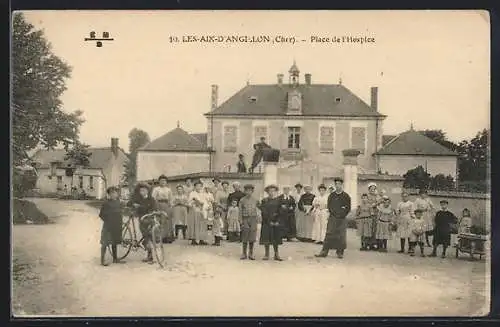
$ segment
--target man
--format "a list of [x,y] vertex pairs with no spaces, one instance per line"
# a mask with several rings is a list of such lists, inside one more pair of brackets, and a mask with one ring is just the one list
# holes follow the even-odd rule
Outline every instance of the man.
[[239,159],[237,163],[237,172],[240,173],[246,173],[247,171],[246,165],[244,159],[244,155],[240,153],[238,157]]
[[265,137],[261,137],[259,143],[253,145],[255,151],[253,157],[251,166],[249,170],[250,173],[253,173],[255,168],[259,164],[263,157],[265,148],[266,149],[271,149],[271,148],[265,141]]
[[[248,259],[255,260],[254,253],[254,243],[257,237],[257,231],[258,201],[253,197],[254,185],[248,184],[244,186],[245,196],[239,201],[239,220],[241,228],[242,255],[240,259],[244,260]],[[248,249],[248,255],[246,254]]]
[[351,210],[351,200],[349,195],[343,191],[343,180],[340,178],[335,178],[335,191],[328,196],[328,209],[330,214],[327,226],[326,234],[322,249],[320,253],[315,255],[317,257],[327,257],[328,253],[330,249],[335,249],[337,257],[341,259],[343,257],[346,246],[346,230],[347,224],[346,217]]
[[280,221],[283,221],[285,225],[284,228],[284,237],[289,241],[294,241],[296,236],[296,228],[295,215],[296,203],[294,199],[291,195],[289,186],[283,186],[283,194],[278,197],[280,204]]

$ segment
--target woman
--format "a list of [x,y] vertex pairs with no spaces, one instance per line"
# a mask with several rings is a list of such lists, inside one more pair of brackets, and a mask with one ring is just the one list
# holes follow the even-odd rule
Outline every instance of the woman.
[[188,198],[186,194],[182,185],[178,185],[176,188],[176,193],[172,196],[172,201],[173,209],[172,207],[173,218],[173,222],[175,229],[175,237],[177,240],[180,231],[182,231],[183,239],[186,239],[187,220],[189,204],[188,206]]
[[300,198],[298,204],[301,226],[302,236],[303,240],[310,242],[312,241],[313,219],[312,214],[311,216],[312,205],[315,195],[311,193],[313,187],[309,186],[304,187],[305,192]]
[[405,244],[407,239],[409,239],[411,231],[410,230],[410,223],[414,216],[415,207],[414,203],[409,200],[407,192],[401,193],[402,201],[398,203],[396,211],[398,215],[397,222],[397,235],[400,239],[400,243],[401,247],[400,251],[397,253],[405,253]]
[[429,236],[431,236],[434,229],[434,220],[435,210],[434,206],[432,202],[429,198],[425,189],[419,189],[419,197],[415,201],[416,210],[417,209],[421,210],[423,215],[422,219],[424,220],[425,226],[425,239],[427,247],[431,247],[432,246],[429,240]]
[[380,248],[380,244],[378,244],[376,237],[377,224],[378,220],[378,206],[383,203],[382,198],[378,191],[377,184],[372,182],[368,184],[368,201],[373,208],[371,218],[372,222],[371,231],[371,236],[367,240],[367,245],[370,250],[377,250]]
[[300,210],[298,207],[298,203],[300,199],[303,194],[303,188],[302,184],[298,183],[294,186],[295,190],[292,194],[292,196],[297,204],[296,211],[295,209],[296,227],[296,238],[300,240],[304,239],[303,238],[303,215],[302,215]]
[[206,194],[203,189],[203,183],[197,180],[194,184],[194,190],[189,195],[188,199],[190,207],[187,225],[187,236],[192,245],[207,245],[208,235],[208,217],[209,205]]
[[269,260],[270,250],[270,245],[273,245],[274,255],[274,260],[278,261],[282,261],[282,260],[279,254],[279,245],[281,245],[284,233],[283,228],[284,222],[279,220],[280,202],[277,196],[278,191],[278,187],[274,185],[270,185],[265,188],[265,191],[269,196],[261,201],[260,209],[262,213],[262,221],[260,237],[260,244],[265,246],[265,255],[263,260]]
[[227,230],[228,222],[227,224],[228,197],[230,193],[229,192],[229,184],[226,180],[221,183],[221,189],[216,192],[215,195],[215,205],[221,216],[223,224],[222,230],[222,234],[226,234],[227,236]]
[[327,205],[329,195],[327,192],[326,185],[322,184],[318,186],[319,195],[314,198],[312,203],[313,207],[312,216],[313,214],[313,225],[312,238],[316,244],[322,244],[326,235],[326,229],[328,221],[329,213]]
[[174,228],[172,219],[171,215],[171,209],[172,193],[170,189],[167,185],[167,177],[164,175],[162,175],[158,178],[159,182],[159,186],[155,187],[152,192],[152,197],[156,200],[158,204],[159,210],[165,212],[166,214],[162,216],[161,222],[162,230],[162,238],[165,243],[171,243],[175,240],[174,233]]

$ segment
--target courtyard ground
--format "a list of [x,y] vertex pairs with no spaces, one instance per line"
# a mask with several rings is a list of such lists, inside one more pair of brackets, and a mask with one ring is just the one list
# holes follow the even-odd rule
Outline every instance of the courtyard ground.
[[[458,316],[485,315],[489,310],[490,293],[489,284],[490,277],[489,260],[471,261],[456,258],[451,248],[446,259],[411,257],[397,253],[396,241],[391,242],[390,253],[360,252],[354,230],[348,230],[348,247],[344,259],[340,260],[332,256],[322,260],[312,256],[320,250],[318,245],[295,242],[285,243],[281,251],[284,262],[264,261],[240,261],[240,244],[224,243],[222,247],[191,247],[183,239],[167,245],[167,265],[165,269],[142,263],[143,252],[131,253],[125,265],[99,266],[99,241],[101,224],[97,210],[80,201],[68,201],[49,199],[31,199],[54,223],[45,225],[13,225],[13,283],[12,308],[14,316],[343,316]],[[257,247],[257,260],[263,255],[263,247]]]

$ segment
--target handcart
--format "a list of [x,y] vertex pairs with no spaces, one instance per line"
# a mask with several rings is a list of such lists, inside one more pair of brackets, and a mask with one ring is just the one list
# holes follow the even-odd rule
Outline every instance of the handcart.
[[486,255],[485,247],[485,243],[487,239],[486,235],[482,235],[469,233],[461,233],[457,235],[457,242],[455,246],[456,248],[456,257],[458,258],[460,253],[465,253],[469,254],[471,260],[473,260],[475,255],[479,255],[480,261],[484,255]]

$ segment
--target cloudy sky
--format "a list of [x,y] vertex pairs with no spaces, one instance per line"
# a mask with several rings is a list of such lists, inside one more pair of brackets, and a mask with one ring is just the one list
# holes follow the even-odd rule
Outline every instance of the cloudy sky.
[[[128,132],[135,127],[146,130],[153,139],[176,127],[177,120],[189,132],[206,132],[206,121],[203,115],[210,107],[210,84],[219,84],[219,101],[224,101],[247,83],[258,84],[276,83],[276,73],[286,73],[295,58],[302,74],[311,73],[313,83],[337,83],[341,75],[344,85],[369,103],[370,86],[379,86],[379,110],[388,116],[384,124],[384,134],[394,134],[408,129],[412,120],[415,128],[444,129],[452,141],[472,137],[480,129],[489,127],[489,69],[490,63],[489,18],[485,12],[460,11],[316,11],[207,12],[169,11],[25,11],[27,20],[44,31],[55,53],[73,66],[72,78],[67,82],[68,89],[63,97],[66,111],[82,109],[86,120],[81,130],[81,140],[94,146],[108,146],[110,137],[119,137],[121,146],[128,148]],[[298,39],[310,40],[311,36],[327,37],[338,36],[365,36],[375,38],[375,43],[366,44],[312,43],[308,41],[294,44],[218,43],[170,43],[170,36],[182,37],[189,35],[243,35],[294,36]],[[92,30],[99,35],[106,30],[116,40],[99,48],[84,39]]]

